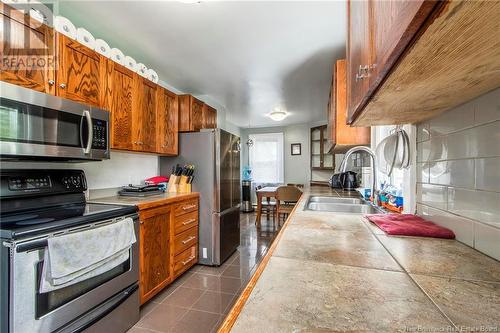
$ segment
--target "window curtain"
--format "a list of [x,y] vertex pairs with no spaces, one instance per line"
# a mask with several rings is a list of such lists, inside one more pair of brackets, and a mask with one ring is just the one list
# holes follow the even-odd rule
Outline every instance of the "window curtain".
[[249,137],[253,142],[253,146],[249,147],[249,163],[252,170],[252,177],[255,184],[280,184],[284,182],[284,146],[283,148],[284,137],[283,133],[265,133],[261,134],[250,134]]

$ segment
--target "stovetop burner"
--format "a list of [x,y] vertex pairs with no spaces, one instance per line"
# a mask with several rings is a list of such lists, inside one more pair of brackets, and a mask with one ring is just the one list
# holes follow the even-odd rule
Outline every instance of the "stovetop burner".
[[3,238],[13,238],[50,231],[54,231],[76,225],[104,219],[108,218],[112,218],[136,212],[136,208],[132,206],[125,206],[102,204],[85,203],[81,204],[66,205],[34,210],[27,212],[25,211],[2,214],[0,218],[0,236]]

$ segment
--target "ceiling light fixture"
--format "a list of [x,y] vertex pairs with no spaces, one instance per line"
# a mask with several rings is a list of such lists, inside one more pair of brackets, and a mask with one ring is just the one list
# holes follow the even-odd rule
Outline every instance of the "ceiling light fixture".
[[280,109],[275,109],[275,110],[268,114],[268,115],[272,120],[277,121],[281,121],[285,119],[289,114],[285,111]]

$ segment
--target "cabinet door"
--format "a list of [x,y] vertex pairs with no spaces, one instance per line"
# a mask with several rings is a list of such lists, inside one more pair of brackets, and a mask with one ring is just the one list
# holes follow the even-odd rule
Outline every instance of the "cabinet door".
[[107,76],[105,92],[105,108],[111,112],[111,130],[110,134],[111,140],[111,148],[116,149],[122,149],[129,150],[133,149],[132,140],[132,116],[134,92],[134,78],[137,74],[109,59],[107,65]]
[[191,108],[192,116],[191,118],[193,131],[198,131],[203,128],[203,113],[204,103],[200,101],[193,97],[192,100],[192,104]]
[[348,100],[348,120],[350,120],[355,112],[359,107],[369,88],[369,81],[366,71],[372,63],[372,46],[370,12],[370,1],[348,1],[348,29],[347,58],[348,68],[347,72]]
[[54,68],[54,34],[51,28],[32,19],[27,15],[0,2],[0,20],[2,47],[2,63],[0,73],[0,79],[7,82],[46,93],[50,93],[54,94]]
[[203,128],[216,128],[216,122],[217,112],[214,108],[210,106],[205,104],[203,110]]
[[409,1],[393,0],[371,1],[373,22],[371,24],[373,32],[374,60],[375,67],[370,73],[370,86],[378,85],[388,73],[393,64],[394,64],[435,6],[436,1],[414,0]]
[[140,285],[141,303],[143,303],[159,291],[170,282],[170,246],[169,242],[171,210],[170,205],[158,208],[142,211],[140,213]]
[[150,81],[137,75],[135,78],[135,83],[136,81],[134,92],[135,96],[133,101],[134,107],[132,112],[133,114],[133,123],[132,127],[133,149],[139,151],[156,152],[156,93],[157,85]]
[[336,87],[335,64],[334,65],[333,72],[330,90],[329,101],[327,105],[328,128],[327,135],[328,140],[333,144],[335,144],[336,135],[335,137],[336,129],[336,105],[335,101]]
[[103,103],[104,91],[103,91],[106,67],[106,58],[96,52],[69,38],[59,33],[57,35],[58,51],[58,68],[56,84],[57,84],[57,95],[76,101],[102,107]]
[[180,95],[179,97],[178,95],[179,113],[179,122],[178,128],[179,132],[189,132],[193,130],[191,126],[192,122],[191,121],[191,102],[192,96],[190,95]]
[[347,150],[347,146],[366,145],[371,143],[371,136],[370,127],[352,127],[346,124],[347,123],[346,106],[346,62],[344,59],[336,61],[335,70],[335,83],[334,96],[336,110],[334,110],[335,114],[335,138],[334,143],[338,146],[345,146]]
[[161,154],[177,155],[178,151],[178,99],[177,95],[165,89],[158,87],[157,98],[157,152]]

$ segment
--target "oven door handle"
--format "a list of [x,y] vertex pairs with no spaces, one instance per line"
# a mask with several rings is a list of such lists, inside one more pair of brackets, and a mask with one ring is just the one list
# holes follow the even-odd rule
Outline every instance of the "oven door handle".
[[96,309],[95,313],[91,314],[86,321],[82,320],[85,316],[83,316],[76,320],[71,322],[55,331],[53,333],[65,333],[69,332],[73,333],[82,332],[93,325],[116,309],[138,290],[138,284],[134,284],[113,297],[114,298],[101,306],[103,308],[102,312],[98,312],[99,309]]
[[90,113],[90,111],[86,110],[83,111],[83,116],[85,117],[87,122],[88,132],[87,144],[85,148],[84,149],[84,154],[89,155],[91,151],[93,138],[93,130],[92,119]]

